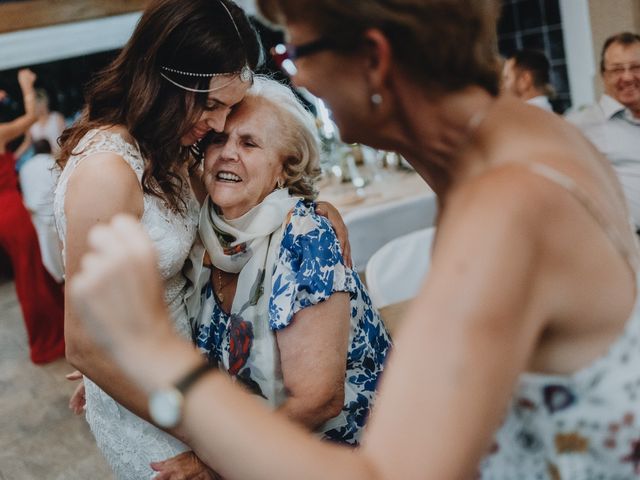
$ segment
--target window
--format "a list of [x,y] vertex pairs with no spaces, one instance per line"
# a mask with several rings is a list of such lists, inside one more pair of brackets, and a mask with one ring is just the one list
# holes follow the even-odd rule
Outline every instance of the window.
[[545,53],[551,64],[551,82],[556,91],[557,95],[551,102],[557,112],[561,113],[571,106],[571,101],[563,37],[562,22],[559,4],[559,0],[503,0],[503,8],[501,17],[498,27],[499,47],[500,53],[504,56],[508,56],[520,49],[536,49]]

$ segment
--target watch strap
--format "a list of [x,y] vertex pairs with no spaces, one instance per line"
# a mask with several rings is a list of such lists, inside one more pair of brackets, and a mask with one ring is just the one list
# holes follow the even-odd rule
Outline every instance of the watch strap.
[[187,391],[205,374],[212,370],[216,368],[216,366],[211,364],[208,362],[204,362],[193,369],[186,374],[179,380],[175,383],[175,387],[184,397]]

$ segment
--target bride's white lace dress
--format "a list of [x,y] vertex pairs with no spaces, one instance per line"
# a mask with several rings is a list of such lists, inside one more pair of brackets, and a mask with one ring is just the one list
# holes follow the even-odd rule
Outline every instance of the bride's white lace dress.
[[[87,420],[99,447],[118,478],[136,480],[152,478],[154,473],[149,466],[150,462],[163,460],[189,449],[185,444],[133,414],[110,397],[85,376]],[[186,285],[181,270],[197,232],[198,205],[185,178],[183,196],[187,206],[186,214],[182,215],[169,210],[162,200],[152,195],[144,194],[144,211],[141,222],[154,243],[157,250],[160,271],[165,281],[165,299],[170,309],[177,331],[186,338],[191,339],[191,328],[183,302]],[[85,161],[91,161],[92,154],[110,152],[120,155],[132,168],[140,181],[144,167],[144,161],[137,146],[127,143],[120,134],[92,129],[78,144],[60,176],[54,198],[54,209],[56,224],[63,246],[63,260],[66,234],[66,223],[64,203],[68,180],[79,163]]]

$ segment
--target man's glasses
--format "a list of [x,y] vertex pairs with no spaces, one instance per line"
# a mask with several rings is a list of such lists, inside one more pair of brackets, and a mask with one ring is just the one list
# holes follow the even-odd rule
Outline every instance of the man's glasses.
[[297,75],[297,69],[294,62],[299,58],[317,53],[321,51],[339,49],[337,43],[327,38],[321,38],[301,45],[279,44],[271,49],[271,54],[278,67],[290,76]]
[[619,77],[623,75],[628,71],[635,76],[640,76],[640,63],[631,63],[629,64],[617,64],[609,67],[605,67],[604,71],[608,74],[615,77]]

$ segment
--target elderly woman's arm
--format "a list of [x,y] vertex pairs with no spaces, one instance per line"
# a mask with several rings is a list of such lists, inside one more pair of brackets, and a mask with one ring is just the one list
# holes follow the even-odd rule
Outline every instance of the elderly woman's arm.
[[303,425],[312,430],[339,414],[344,404],[344,384],[350,325],[350,315],[349,294],[340,292],[332,295],[325,301],[301,310],[294,316],[291,325],[276,332],[284,381],[288,396],[286,401],[278,410],[292,420]]

